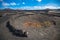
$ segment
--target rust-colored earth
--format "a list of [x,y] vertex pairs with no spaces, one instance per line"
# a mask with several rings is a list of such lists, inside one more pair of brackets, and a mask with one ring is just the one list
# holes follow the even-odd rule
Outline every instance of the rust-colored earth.
[[52,26],[52,22],[48,21],[44,21],[43,23],[41,22],[35,22],[25,21],[23,24],[23,25],[25,28],[30,27],[40,28],[44,26],[45,25],[49,27],[51,24]]

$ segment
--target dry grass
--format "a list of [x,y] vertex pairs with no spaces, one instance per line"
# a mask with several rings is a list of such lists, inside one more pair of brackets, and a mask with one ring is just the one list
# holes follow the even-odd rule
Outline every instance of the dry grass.
[[47,26],[48,27],[52,25],[53,24],[49,21],[39,22],[34,22],[26,21],[28,22],[24,22],[23,25],[23,26],[27,28],[27,27],[31,27],[40,28],[44,26]]
[[49,21],[44,21],[44,25],[48,27],[49,27],[53,24]]
[[38,22],[32,22],[28,21],[30,22],[25,22],[23,25],[26,27],[42,27],[42,24]]

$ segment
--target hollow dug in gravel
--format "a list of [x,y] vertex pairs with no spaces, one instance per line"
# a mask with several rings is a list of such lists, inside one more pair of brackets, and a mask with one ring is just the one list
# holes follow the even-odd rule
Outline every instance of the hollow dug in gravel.
[[[35,40],[41,40],[39,39],[43,40],[41,39],[45,40],[43,39],[48,40],[53,40],[53,39],[56,35],[56,31],[52,22],[51,23],[51,19],[50,21],[48,17],[44,17],[40,15],[36,14],[38,15],[33,14],[35,15],[22,16],[17,18],[18,19],[12,19],[14,20],[13,22],[11,18],[10,24],[16,29],[20,30],[20,29],[24,30],[28,32],[28,38]],[[48,25],[49,22],[49,27]]]

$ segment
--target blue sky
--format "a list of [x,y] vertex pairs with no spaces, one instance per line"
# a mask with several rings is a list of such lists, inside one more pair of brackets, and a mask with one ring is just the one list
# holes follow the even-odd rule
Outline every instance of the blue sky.
[[31,10],[42,9],[50,8],[51,9],[56,9],[60,8],[60,0],[0,0],[0,9],[8,8],[15,9],[20,9],[25,10],[23,9],[27,10]]

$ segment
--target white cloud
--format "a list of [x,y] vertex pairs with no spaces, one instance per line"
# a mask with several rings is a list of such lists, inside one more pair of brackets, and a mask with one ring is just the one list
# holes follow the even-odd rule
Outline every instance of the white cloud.
[[24,4],[25,4],[25,2],[21,3]]
[[14,5],[18,5],[14,2],[9,4],[13,6]]
[[18,3],[13,2],[11,3],[10,4],[10,5],[14,6],[17,5],[21,5]]
[[4,1],[2,0],[0,0],[0,1]]
[[12,6],[19,5],[19,3],[11,2],[13,3],[7,3],[3,2],[2,5],[5,6]]
[[54,9],[58,9],[57,8],[56,6],[44,6],[44,8]]
[[60,7],[57,8],[60,9]]
[[9,6],[11,4],[7,3],[4,3],[3,1],[2,5],[5,6]]
[[51,4],[47,4],[44,6],[42,7],[46,9],[46,8],[53,9],[58,9],[60,7],[56,5],[58,4],[54,4],[50,3]]
[[36,1],[41,2],[43,0],[38,0]]
[[[25,10],[23,9],[28,10],[37,10],[49,8],[50,9],[60,9],[60,7],[55,4],[46,4],[48,5],[40,6],[24,6],[19,9]],[[10,3],[4,3],[3,1],[2,5],[5,7],[11,6],[20,5],[19,3],[14,3],[16,2]],[[22,3],[25,4],[25,2]]]
[[22,10],[25,10],[23,9],[28,10],[34,10],[41,9],[41,6],[24,6],[26,7],[21,7]]
[[41,6],[35,6],[32,8],[37,9],[41,9]]
[[60,7],[58,6],[48,5],[44,5],[46,6],[25,6],[20,8],[20,9],[25,10],[36,10],[47,9],[47,8],[52,9],[59,9]]

